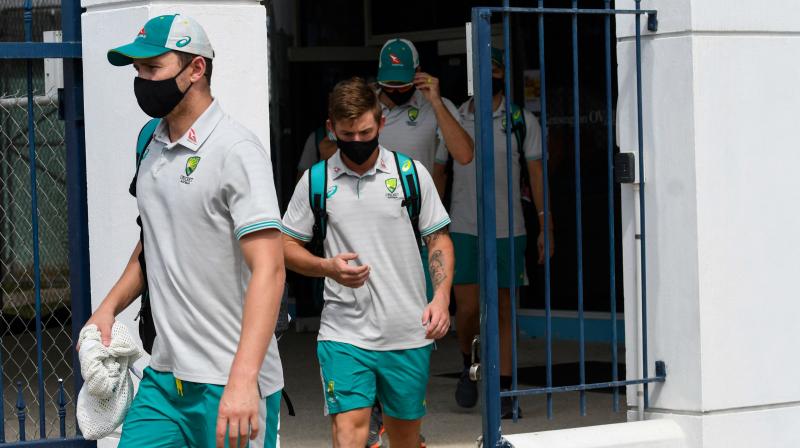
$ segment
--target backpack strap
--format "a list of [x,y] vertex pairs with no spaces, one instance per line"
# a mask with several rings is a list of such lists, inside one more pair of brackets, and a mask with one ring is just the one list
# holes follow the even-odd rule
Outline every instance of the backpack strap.
[[135,174],[129,187],[129,192],[132,196],[136,197],[136,184],[138,177],[139,169],[141,162],[147,155],[147,148],[152,140],[156,129],[161,120],[159,119],[151,119],[141,129],[137,138],[136,152],[136,156],[135,160],[136,166]]
[[393,151],[397,169],[405,197],[401,205],[407,209],[417,243],[421,251],[422,244],[419,227],[419,217],[421,210],[421,190],[416,166],[413,160],[406,155],[396,151]]
[[327,187],[327,160],[321,160],[313,165],[309,170],[309,203],[311,207],[314,218],[313,233],[311,245],[312,251],[315,255],[321,255],[322,243],[326,237],[327,231],[326,193]]
[[[141,306],[139,312],[134,320],[138,320],[138,332],[145,352],[151,354],[154,341],[157,335],[153,319],[147,280],[147,273],[143,233],[143,226],[140,215],[136,221],[140,229],[140,241],[142,244],[142,251],[138,254],[138,259],[143,274],[145,287],[141,295]],[[152,119],[145,124],[140,131],[137,138],[136,153],[136,168],[134,176],[129,187],[129,192],[132,196],[136,197],[136,185],[141,161],[147,156],[147,148],[152,140],[155,130],[160,122],[160,119]]]

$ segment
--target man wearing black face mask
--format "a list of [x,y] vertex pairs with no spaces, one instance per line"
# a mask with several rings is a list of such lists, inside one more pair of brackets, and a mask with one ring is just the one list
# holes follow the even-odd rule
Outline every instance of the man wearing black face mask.
[[[378,397],[383,406],[384,422],[393,448],[418,448],[420,444],[420,422],[426,411],[425,398],[433,340],[443,337],[449,329],[449,305],[453,260],[452,246],[447,229],[450,220],[437,194],[430,175],[421,163],[407,159],[403,162],[377,141],[385,124],[375,92],[361,79],[356,78],[338,83],[332,92],[329,108],[329,126],[335,133],[339,149],[329,160],[306,171],[297,186],[283,219],[286,267],[304,275],[325,278],[324,307],[321,317],[317,351],[322,375],[326,414],[331,416],[335,448],[363,448],[367,440],[372,406]],[[413,223],[406,207],[402,176],[410,171],[412,166],[416,167],[419,183],[420,209],[416,228],[429,249],[430,274],[434,281],[434,294],[430,304],[426,295],[423,269]],[[314,179],[326,179],[319,191],[325,193],[327,223],[322,257],[314,256],[305,246],[320,230],[311,207],[310,195],[319,204]]]
[[[492,47],[492,94],[495,166],[496,233],[498,253],[497,261],[499,294],[500,358],[501,389],[510,389],[512,372],[511,307],[510,289],[512,284],[510,266],[510,245],[515,244],[515,262],[514,285],[518,288],[523,285],[525,266],[526,230],[523,214],[520,188],[523,169],[520,158],[527,168],[527,188],[538,212],[540,233],[537,242],[539,264],[544,264],[544,221],[549,220],[550,255],[554,253],[553,220],[543,212],[544,197],[541,134],[539,123],[533,114],[512,104],[512,125],[507,125],[504,90],[505,84],[504,52]],[[478,232],[475,211],[477,206],[475,166],[471,163],[465,166],[454,165],[451,210],[453,222],[451,227],[456,256],[454,287],[457,306],[456,318],[458,338],[464,366],[454,396],[460,406],[469,408],[476,405],[478,396],[477,385],[469,379],[469,369],[472,363],[470,354],[472,341],[479,331]],[[470,99],[460,107],[458,117],[463,126],[473,132],[475,127],[474,101]],[[437,149],[435,176],[444,176],[448,154],[445,147]],[[510,182],[514,190],[514,233],[509,236],[508,187]],[[507,132],[512,132],[512,180],[507,177]],[[505,396],[501,401],[502,418],[512,418],[512,400]]]
[[440,141],[445,141],[456,163],[466,164],[472,160],[474,148],[473,141],[457,121],[457,110],[450,100],[441,97],[437,78],[420,70],[418,54],[413,43],[405,39],[391,39],[386,42],[381,50],[377,80],[379,85],[379,97],[386,123],[379,142],[389,149],[404,152],[414,159],[419,161],[432,173],[435,151]]
[[[225,114],[210,92],[211,60],[215,54],[203,29],[190,17],[175,14],[156,17],[148,21],[132,43],[108,51],[108,61],[115,66],[133,65],[138,75],[133,82],[135,98],[145,113],[161,120],[142,130],[153,134],[142,153],[131,192],[136,196],[143,234],[124,272],[87,323],[97,325],[107,345],[115,317],[147,289],[156,333],[150,361],[125,421],[119,447],[240,447],[257,438],[257,446],[276,447],[282,383],[282,368],[273,333],[285,279],[283,261],[280,217],[269,155],[255,136]],[[122,154],[123,160],[132,160],[132,154]]]

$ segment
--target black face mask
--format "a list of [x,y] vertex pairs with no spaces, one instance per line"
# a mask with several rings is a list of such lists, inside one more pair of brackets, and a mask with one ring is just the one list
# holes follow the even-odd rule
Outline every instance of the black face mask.
[[144,79],[137,76],[134,80],[134,92],[140,107],[146,114],[154,118],[162,118],[169,114],[182,100],[193,84],[193,82],[185,91],[181,91],[175,79],[192,63],[188,63],[173,77],[168,79],[155,81]]
[[504,78],[498,78],[492,77],[492,95],[496,95],[496,94],[504,92],[505,86],[505,82]]
[[371,141],[344,141],[337,137],[336,142],[339,148],[346,157],[357,165],[363,164],[373,153],[377,149],[379,137],[377,133],[376,135]]
[[390,90],[382,90],[385,95],[396,105],[402,105],[408,102],[414,94],[416,90],[416,86],[412,86],[408,91],[402,92],[398,90],[388,91]]

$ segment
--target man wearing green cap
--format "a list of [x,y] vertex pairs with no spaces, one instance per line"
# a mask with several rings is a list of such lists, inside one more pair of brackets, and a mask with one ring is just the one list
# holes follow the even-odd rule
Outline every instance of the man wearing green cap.
[[473,141],[456,120],[457,110],[451,101],[440,96],[439,79],[420,70],[418,53],[413,43],[405,39],[391,39],[386,42],[381,50],[377,80],[379,87],[379,97],[386,123],[380,137],[380,143],[389,149],[403,152],[412,158],[421,162],[429,171],[433,169],[435,151],[440,141],[444,141],[456,162],[463,164],[469,163],[473,157]]
[[[540,233],[537,239],[539,264],[544,263],[544,220],[549,219],[550,256],[554,252],[553,221],[543,211],[544,200],[541,134],[540,125],[533,114],[512,104],[511,125],[507,125],[504,90],[505,63],[503,50],[492,48],[492,94],[495,166],[496,226],[500,340],[500,381],[502,390],[510,390],[512,370],[511,312],[512,300],[510,290],[512,284],[510,265],[510,245],[515,247],[515,270],[513,284],[518,288],[524,284],[526,237],[520,190],[522,174],[527,172],[526,186],[532,193],[528,199],[532,199],[538,212]],[[478,234],[475,212],[477,205],[476,173],[474,163],[462,166],[454,165],[451,209],[452,219],[451,231],[456,255],[454,285],[457,307],[456,318],[458,339],[464,365],[455,393],[458,406],[470,408],[476,405],[478,397],[477,385],[469,379],[472,341],[479,331]],[[470,99],[460,107],[458,116],[461,124],[472,133],[475,128],[475,103]],[[447,149],[440,145],[436,155],[436,173],[443,173],[448,156]],[[514,189],[513,224],[513,235],[509,235],[508,188],[509,181]],[[512,180],[507,177],[507,157],[506,132],[512,132]],[[504,397],[501,401],[502,418],[512,418],[512,398]]]
[[225,114],[210,92],[211,62],[215,54],[203,29],[191,18],[178,14],[155,17],[147,22],[132,43],[108,51],[108,62],[118,66],[133,65],[138,75],[134,80],[134,94],[144,113],[160,119],[142,156],[130,191],[136,196],[143,234],[121,276],[87,323],[97,324],[107,345],[115,317],[147,288],[156,332],[151,359],[124,423],[119,447],[201,447],[246,446],[254,439],[257,447],[277,447],[282,368],[273,334],[285,277],[280,230],[280,216],[269,157],[257,137]]

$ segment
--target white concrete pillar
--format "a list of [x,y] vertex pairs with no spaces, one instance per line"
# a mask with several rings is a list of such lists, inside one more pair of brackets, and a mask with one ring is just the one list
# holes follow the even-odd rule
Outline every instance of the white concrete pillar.
[[[800,271],[800,190],[797,107],[800,102],[800,41],[797,24],[800,4],[791,0],[761,3],[742,0],[646,0],[641,7],[658,10],[659,31],[649,33],[642,18],[642,77],[643,81],[649,345],[650,374],[654,360],[666,361],[667,383],[651,387],[649,418],[673,418],[684,428],[690,447],[732,448],[800,446],[800,384],[797,380],[800,306],[797,278]],[[621,151],[637,151],[634,20],[631,15],[617,18],[619,93],[618,122]],[[634,236],[636,189],[627,185],[622,188],[628,377],[637,377],[636,329],[638,264]],[[629,388],[628,404],[637,405],[636,388]],[[619,9],[633,9],[634,1],[616,1]]]
[[[128,193],[128,186],[135,170],[135,141],[140,128],[149,118],[139,108],[133,93],[133,80],[135,73],[131,67],[114,67],[107,62],[106,53],[109,48],[131,42],[148,19],[163,14],[180,13],[192,16],[205,28],[215,52],[212,80],[212,93],[220,102],[224,110],[255,133],[269,150],[268,83],[268,70],[266,10],[257,0],[181,1],[162,2],[118,0],[83,0],[82,5],[86,10],[82,17],[85,116],[86,130],[88,205],[92,306],[97,307],[121,273],[138,238],[138,228],[135,223],[137,212],[135,200]],[[118,318],[136,332],[137,324],[133,320],[139,308],[138,301]],[[114,437],[101,442],[101,446],[117,446]]]

